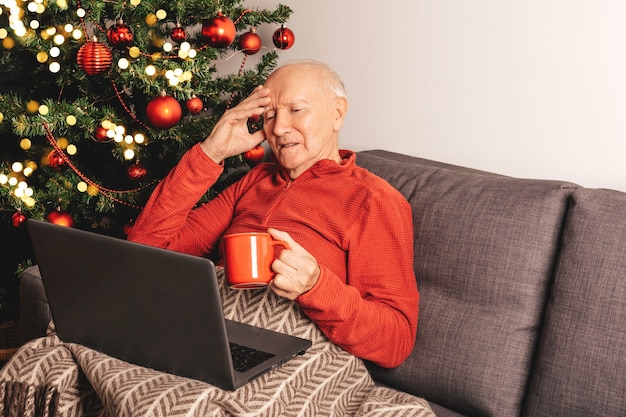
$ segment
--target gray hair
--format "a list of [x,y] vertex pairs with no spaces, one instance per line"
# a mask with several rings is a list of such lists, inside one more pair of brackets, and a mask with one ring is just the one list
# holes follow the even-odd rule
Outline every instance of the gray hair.
[[302,59],[300,60],[294,60],[286,62],[277,68],[278,69],[289,66],[303,66],[312,68],[320,72],[324,87],[326,91],[324,91],[332,94],[338,97],[346,98],[347,94],[345,86],[339,75],[328,65],[322,62],[310,59]]

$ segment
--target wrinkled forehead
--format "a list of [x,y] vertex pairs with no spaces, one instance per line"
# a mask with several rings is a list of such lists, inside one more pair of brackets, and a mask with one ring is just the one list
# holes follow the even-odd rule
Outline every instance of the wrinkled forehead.
[[306,67],[287,67],[280,68],[270,75],[264,85],[266,87],[270,89],[270,96],[272,100],[271,107],[275,108],[301,102],[312,102],[324,99],[327,95],[325,93],[324,84],[320,75]]

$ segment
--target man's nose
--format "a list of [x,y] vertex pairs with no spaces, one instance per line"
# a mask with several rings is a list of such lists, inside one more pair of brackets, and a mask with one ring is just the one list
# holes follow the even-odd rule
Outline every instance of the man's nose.
[[290,123],[289,118],[287,114],[283,112],[277,112],[274,119],[273,133],[277,136],[281,136],[290,131]]

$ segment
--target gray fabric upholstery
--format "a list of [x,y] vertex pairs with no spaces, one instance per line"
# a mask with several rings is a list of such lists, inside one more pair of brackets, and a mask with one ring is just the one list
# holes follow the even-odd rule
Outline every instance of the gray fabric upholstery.
[[518,416],[524,397],[549,285],[553,270],[569,195],[575,186],[567,183],[509,178],[445,165],[420,164],[419,160],[404,156],[394,161],[386,161],[367,152],[358,154],[357,163],[387,180],[407,198],[413,207],[415,238],[415,270],[421,295],[420,320],[415,348],[408,360],[398,368],[390,370],[370,366],[376,380],[420,396],[455,411],[474,416]]
[[626,194],[604,190],[581,189],[574,192],[572,205],[569,211],[562,246],[561,255],[550,300],[547,307],[546,320],[525,415],[535,417],[626,416]]
[[26,269],[20,274],[20,314],[22,326],[22,337],[25,342],[44,335],[51,319],[51,315],[38,266],[34,266]]

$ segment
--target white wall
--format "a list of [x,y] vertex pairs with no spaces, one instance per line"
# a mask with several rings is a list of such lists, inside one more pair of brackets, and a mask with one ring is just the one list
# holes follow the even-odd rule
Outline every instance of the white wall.
[[[626,0],[390,0],[383,2],[366,2],[354,0],[281,0],[295,11],[287,25],[296,33],[294,48],[280,52],[280,61],[310,57],[328,63],[343,77],[350,98],[350,110],[341,137],[341,147],[355,150],[380,148],[514,176],[568,180],[590,187],[612,188],[626,191]],[[274,7],[276,0],[246,0],[249,6]],[[264,40],[269,39],[274,28],[262,28]]]

